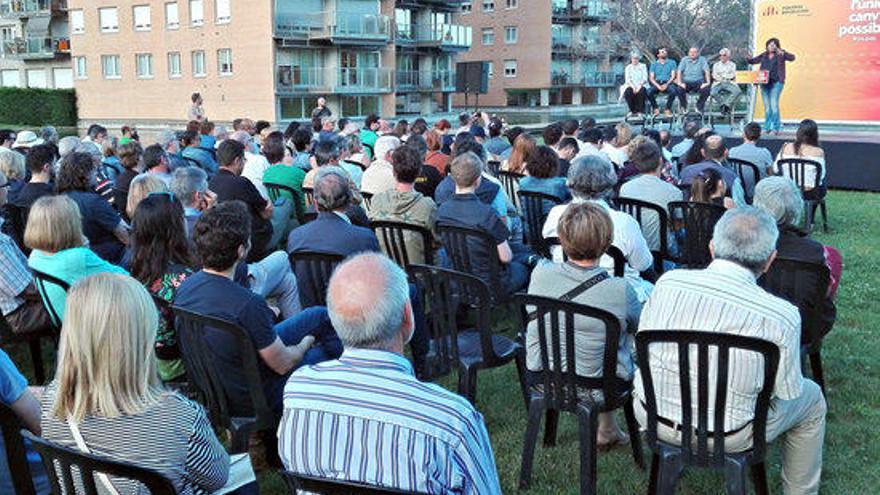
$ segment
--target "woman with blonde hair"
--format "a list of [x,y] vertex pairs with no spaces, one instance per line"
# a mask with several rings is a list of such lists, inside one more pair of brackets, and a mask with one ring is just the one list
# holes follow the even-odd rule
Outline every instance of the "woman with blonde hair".
[[9,184],[8,196],[12,202],[25,184],[26,172],[25,155],[14,151],[4,149],[0,151],[0,170],[6,178]]
[[[24,237],[25,245],[32,249],[28,262],[30,268],[53,276],[71,285],[83,277],[102,272],[127,273],[126,271],[105,261],[88,248],[88,241],[83,234],[79,208],[72,199],[64,195],[41,197],[35,202],[30,211]],[[55,313],[61,321],[64,319],[66,294],[63,289],[53,284],[46,284],[44,302],[51,313]]]
[[520,174],[525,174],[529,162],[535,159],[537,148],[537,143],[535,139],[527,133],[522,133],[515,139],[510,157],[508,160],[502,163],[501,168],[503,170]]
[[134,213],[139,203],[149,195],[155,193],[165,193],[169,192],[168,186],[164,181],[154,174],[142,174],[133,179],[130,184],[125,209],[126,214],[129,219],[133,218]]
[[[163,388],[157,374],[154,345],[158,323],[157,311],[145,288],[130,277],[111,274],[99,274],[81,280],[71,288],[69,296],[71,304],[62,330],[56,378],[47,388],[41,399],[43,438],[63,446],[158,472],[171,481],[178,493],[187,494],[216,491],[224,486],[229,474],[229,457],[213,432],[204,410],[200,406],[179,394]],[[109,493],[128,494],[140,493],[136,482],[111,476],[96,475],[96,483]]]

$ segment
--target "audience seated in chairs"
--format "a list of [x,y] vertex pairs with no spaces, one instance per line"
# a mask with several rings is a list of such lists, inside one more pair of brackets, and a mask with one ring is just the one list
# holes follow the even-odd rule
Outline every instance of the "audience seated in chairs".
[[[566,184],[566,178],[558,176],[559,160],[557,153],[551,148],[547,146],[538,146],[533,151],[530,158],[523,171],[526,175],[519,180],[519,190],[544,193],[557,197],[562,203],[570,200],[571,196]],[[545,203],[544,214],[548,214],[552,205]]]
[[[468,134],[462,134],[456,138],[454,145],[454,157],[471,151],[480,158],[483,164],[482,179],[475,193],[480,202],[491,206],[498,216],[507,223],[509,214],[507,197],[497,178],[491,176],[486,167],[487,163],[485,150],[481,144]],[[438,186],[435,192],[435,202],[440,206],[455,194],[455,183],[452,176],[448,174]]]
[[683,184],[692,184],[696,177],[705,170],[710,168],[719,172],[725,184],[727,195],[731,197],[736,206],[746,206],[743,186],[736,172],[723,163],[727,156],[727,149],[721,136],[713,134],[707,137],[703,143],[701,153],[703,157],[703,161],[686,166],[681,172],[680,179]]
[[[418,382],[410,364],[403,355],[403,349],[414,333],[414,312],[409,298],[406,274],[389,259],[377,254],[361,254],[338,266],[331,280],[328,295],[330,317],[344,344],[345,350],[340,359],[302,368],[291,377],[284,390],[284,415],[278,431],[280,456],[285,468],[295,473],[318,476],[333,472],[335,478],[414,493],[456,493],[493,495],[501,493],[491,443],[481,415],[463,398],[437,385]],[[382,468],[362,470],[364,463],[380,459]],[[316,430],[310,418],[317,415],[324,418],[321,431]],[[344,452],[348,461],[341,463],[327,453]],[[313,435],[331,440],[324,442],[307,441]],[[371,431],[389,431],[391,436],[375,435]]]
[[132,218],[137,207],[141,201],[150,195],[156,193],[169,193],[169,186],[157,176],[150,174],[140,174],[131,181],[127,201],[125,208],[126,216],[129,220]]
[[295,166],[292,160],[287,159],[284,146],[283,135],[279,132],[272,132],[263,142],[260,149],[270,164],[269,168],[263,173],[262,184],[275,184],[288,187],[298,194],[295,199],[290,192],[281,190],[280,195],[290,201],[294,201],[294,214],[296,219],[302,219],[305,212],[305,200],[302,188],[306,173],[302,168]]
[[[311,169],[307,174],[303,183],[304,188],[314,189],[316,180],[316,175],[321,168],[327,166],[336,166],[344,171],[341,167],[338,167],[340,155],[340,150],[336,140],[328,140],[317,143],[314,150],[314,158],[316,167]],[[350,201],[345,210],[346,216],[351,220],[352,224],[362,227],[369,227],[369,220],[365,211],[361,205],[363,201],[360,190],[354,182],[349,174],[345,172],[352,194]],[[314,205],[310,205],[307,212],[316,212]]]
[[[46,389],[41,398],[43,438],[66,447],[155,471],[168,478],[181,493],[203,490],[211,492],[223,488],[229,476],[229,457],[214,433],[203,408],[177,393],[164,389],[157,375],[153,353],[158,323],[155,307],[146,290],[130,277],[112,274],[100,274],[83,279],[71,288],[71,303],[61,336],[61,345],[55,380]],[[135,487],[131,481],[106,476],[99,484],[110,483],[119,493],[127,493]]]
[[[821,471],[826,405],[819,386],[802,376],[800,358],[800,315],[793,305],[766,292],[756,284],[756,278],[768,270],[775,257],[778,232],[774,219],[764,211],[753,207],[744,207],[728,211],[716,225],[711,247],[715,260],[704,270],[673,270],[660,278],[641,315],[639,330],[690,330],[725,333],[755,337],[773,342],[780,348],[780,360],[771,401],[766,430],[768,442],[784,435],[782,447],[782,477],[785,493],[818,493]],[[750,418],[755,406],[754,399],[763,381],[763,374],[750,365],[755,357],[735,352],[728,375],[729,399],[724,427],[726,448],[733,452],[750,449],[752,433],[750,424],[744,424],[744,418]],[[657,395],[657,411],[664,420],[658,427],[658,439],[671,443],[680,442],[681,432],[671,425],[681,422],[677,352],[652,351],[652,374]],[[645,427],[646,421],[641,376],[637,376],[635,410],[639,422]],[[709,383],[709,391],[716,386]]]
[[773,157],[769,150],[763,147],[758,146],[757,143],[761,136],[761,125],[755,122],[750,122],[744,127],[743,134],[743,143],[730,149],[728,155],[731,158],[747,161],[757,166],[762,177],[771,172],[773,163]]
[[[249,245],[250,219],[246,207],[238,200],[219,204],[204,213],[197,222],[193,234],[193,242],[203,266],[201,270],[189,276],[179,287],[174,298],[174,305],[188,311],[225,320],[240,326],[248,332],[258,353],[265,394],[273,410],[280,414],[282,389],[291,372],[303,364],[314,363],[337,357],[342,348],[323,307],[311,307],[277,324],[273,323],[278,316],[262,297],[236,283],[233,279],[237,265],[245,261]],[[215,341],[212,348],[220,362],[225,363],[226,392],[232,402],[248,403],[243,374],[235,365],[240,361],[240,350],[229,336],[216,333],[208,336]]]
[[[825,182],[828,172],[828,168],[825,158],[825,152],[819,143],[819,131],[817,123],[810,119],[805,119],[799,125],[794,142],[786,143],[781,149],[777,157],[777,162],[782,159],[802,159],[817,162],[821,167],[821,176],[817,178],[815,168],[810,167],[805,170],[804,176],[805,189],[804,198],[808,200],[816,200],[824,198],[827,192],[827,186]],[[775,162],[771,168],[771,173],[777,173],[778,167]]]
[[[599,259],[611,245],[614,231],[612,220],[605,208],[594,203],[586,202],[573,204],[564,211],[558,225],[559,240],[568,258],[567,262],[542,261],[533,269],[528,294],[556,298],[563,298],[567,301],[586,305],[608,311],[618,317],[621,329],[618,356],[617,374],[622,380],[631,381],[635,370],[633,336],[637,327],[642,306],[632,288],[625,279],[612,277],[599,264]],[[576,367],[580,376],[601,376],[602,369],[605,329],[599,320],[584,318],[576,321]],[[619,443],[628,443],[629,438],[616,424],[611,411],[599,415],[598,445],[607,447]],[[541,371],[539,332],[537,321],[530,321],[526,338],[527,366],[531,372]]]
[[[437,186],[443,181],[443,175],[433,167],[422,163],[415,181],[415,190],[419,192],[426,197],[433,199],[435,195]],[[428,147],[424,138],[420,135],[412,135],[407,140],[404,146],[415,150],[420,159],[428,154]]]
[[[371,221],[389,221],[400,222],[422,227],[434,232],[437,212],[437,207],[432,199],[415,190],[414,185],[423,166],[420,154],[408,144],[395,150],[392,156],[396,186],[395,190],[382,192],[373,197],[369,216]],[[423,263],[426,258],[426,251],[432,251],[434,246],[423,246],[423,240],[414,233],[404,233],[404,239],[409,260],[413,263]]]
[[[559,219],[570,205],[579,203],[592,202],[604,208],[610,215],[614,228],[613,243],[623,254],[627,260],[625,272],[627,278],[641,301],[645,301],[650,293],[652,285],[640,277],[639,272],[648,270],[653,264],[653,256],[644,237],[637,221],[625,213],[610,209],[608,202],[618,179],[610,163],[596,156],[585,156],[575,159],[569,172],[567,184],[572,193],[573,199],[571,203],[554,207],[550,212],[544,225],[542,233],[545,239],[558,237],[557,230]],[[613,259],[607,255],[603,255],[599,264],[613,274],[614,264]],[[554,246],[552,252],[554,261],[562,261],[562,249]]]
[[[55,277],[71,285],[80,279],[98,273],[106,272],[128,274],[125,270],[102,259],[88,247],[88,241],[83,234],[82,222],[77,204],[67,195],[41,197],[35,202],[31,210],[24,238],[26,244],[32,251],[27,262],[31,268]],[[44,304],[51,307],[63,322],[64,318],[66,295],[65,290],[50,283],[45,284]]]
[[375,158],[363,174],[361,185],[361,190],[374,195],[395,188],[395,183],[391,158],[393,152],[403,144],[398,137],[391,135],[381,136],[376,142],[374,148],[376,153]]
[[202,212],[210,208],[216,203],[217,197],[208,187],[207,175],[202,169],[193,166],[177,168],[174,172],[170,187],[171,192],[183,204],[187,235],[191,236],[195,224]]
[[689,202],[710,204],[721,206],[727,209],[731,209],[736,207],[735,203],[730,197],[726,196],[727,188],[722,174],[716,168],[706,168],[693,177],[691,184]]
[[74,152],[62,160],[57,180],[58,193],[66,196],[75,202],[81,215],[82,231],[88,240],[88,248],[110,263],[120,263],[129,240],[129,229],[115,209],[95,191],[95,163],[89,154]]

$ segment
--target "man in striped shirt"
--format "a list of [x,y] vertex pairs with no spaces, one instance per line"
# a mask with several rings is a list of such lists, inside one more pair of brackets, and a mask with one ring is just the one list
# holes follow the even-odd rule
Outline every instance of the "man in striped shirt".
[[292,472],[325,478],[357,482],[416,493],[501,494],[492,448],[482,417],[465,399],[434,384],[418,382],[411,365],[403,356],[403,348],[413,334],[413,314],[406,274],[387,258],[378,254],[360,254],[337,268],[330,282],[327,301],[332,323],[344,344],[345,351],[339,359],[300,369],[290,377],[284,392],[284,413],[278,432],[280,457],[286,469]]
[[[775,247],[778,235],[775,220],[762,210],[751,206],[728,211],[716,224],[710,246],[715,260],[704,270],[674,270],[661,277],[643,309],[639,330],[694,330],[742,335],[770,341],[779,347],[780,357],[767,420],[766,436],[769,442],[784,435],[782,446],[782,479],[785,494],[818,494],[821,472],[826,406],[819,385],[802,377],[799,351],[801,320],[796,307],[766,292],[756,284],[756,279],[769,268],[776,255]],[[731,354],[725,415],[726,449],[733,452],[751,449],[752,429],[750,422],[763,380],[760,358],[753,353],[740,351]],[[656,344],[650,348],[651,371],[656,394],[658,415],[676,424],[681,422],[681,402],[677,348],[673,345]],[[642,426],[646,424],[643,402],[645,397],[641,378],[638,374],[635,383],[635,413]],[[681,431],[660,422],[657,435],[665,442],[680,443]],[[716,364],[710,361],[709,377],[717,377]],[[713,417],[714,400],[709,400],[709,418]],[[696,390],[696,373],[692,371],[692,390]],[[710,382],[708,390],[714,390],[715,384]],[[698,401],[694,400],[694,419]],[[690,362],[697,362],[693,353]]]

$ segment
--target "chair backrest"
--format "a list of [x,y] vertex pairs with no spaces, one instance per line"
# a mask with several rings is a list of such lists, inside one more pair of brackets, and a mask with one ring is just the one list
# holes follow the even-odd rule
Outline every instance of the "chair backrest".
[[[787,177],[793,180],[802,192],[817,187],[823,168],[822,164],[816,161],[805,158],[787,158],[776,161],[776,175]],[[814,170],[815,183],[807,183],[807,172],[808,168]]]
[[364,191],[360,191],[361,196],[366,210],[369,211],[371,208],[372,199],[373,197],[373,193],[368,192]]
[[[763,362],[763,375],[762,388],[758,394],[752,423],[753,433],[752,452],[756,458],[762,459],[766,451],[766,422],[769,405],[779,361],[779,348],[771,342],[751,337],[707,331],[645,330],[638,332],[636,337],[637,357],[645,395],[644,399],[647,416],[647,439],[650,446],[656,451],[658,443],[658,417],[654,378],[651,371],[651,345],[676,346],[675,353],[679,369],[679,382],[682,418],[663,418],[681,426],[681,447],[684,460],[688,464],[705,467],[722,467],[724,463],[725,431],[725,416],[728,400],[728,378],[732,350],[758,353]],[[716,368],[715,386],[710,388],[710,368]],[[712,396],[715,400],[713,406],[713,418],[709,417],[709,401]],[[695,373],[691,362],[695,351],[697,363]],[[695,400],[697,405],[697,418],[692,418]],[[713,444],[710,451],[708,445],[710,438]]]
[[[487,233],[480,230],[466,227],[438,224],[436,228],[441,238],[446,254],[455,270],[480,277],[484,282],[488,283],[493,293],[500,296],[503,292],[501,284],[501,264],[497,251],[497,245],[493,237]],[[481,243],[490,260],[487,267],[478,267],[471,261],[471,252],[475,246],[479,247]],[[486,273],[478,273],[484,269]]]
[[138,482],[153,495],[176,495],[177,491],[171,481],[155,471],[85,453],[58,445],[36,436],[23,429],[20,434],[29,441],[41,457],[54,493],[62,493],[73,494],[77,493],[76,487],[80,485],[87,495],[99,494],[98,487],[103,485],[95,478],[99,472],[109,476]]
[[547,215],[545,212],[545,205],[548,203],[552,205],[558,205],[562,203],[561,199],[553,195],[539,192],[519,190],[517,193],[519,198],[520,211],[525,222],[527,237],[526,241],[537,254],[546,258],[550,258],[549,248],[546,243],[542,235],[542,231]]
[[28,209],[8,202],[1,208],[6,212],[5,216],[8,221],[11,228],[12,237],[21,250],[26,254],[30,254],[30,249],[24,245],[24,231],[27,223]]
[[469,274],[433,266],[413,264],[407,270],[411,280],[417,285],[419,296],[423,298],[426,318],[430,333],[432,355],[429,360],[429,376],[435,377],[447,374],[458,367],[458,330],[457,317],[462,307],[475,311],[474,329],[479,332],[482,355],[487,366],[492,366],[499,361],[492,344],[491,320],[492,299],[488,285],[479,278]]
[[[622,251],[614,245],[610,245],[605,254],[611,257],[614,263],[613,274],[616,277],[623,277],[625,274],[625,267],[628,262]],[[550,237],[545,239],[549,249],[555,246],[561,246],[560,241],[558,237]],[[567,261],[568,257],[563,251],[563,260]]]
[[371,228],[378,239],[383,252],[400,266],[405,269],[413,263],[433,265],[432,233],[424,227],[403,222],[389,221],[371,221]]
[[302,190],[304,197],[306,207],[311,207],[314,203],[314,193],[313,188],[309,187],[302,187]]
[[487,169],[493,176],[498,177],[500,172],[501,162],[497,160],[489,160],[487,163]]
[[312,493],[322,495],[394,495],[413,494],[414,492],[368,485],[355,482],[324,478],[310,475],[306,475],[283,471],[282,475],[291,493]]
[[751,204],[755,186],[761,177],[761,173],[759,167],[755,164],[746,160],[732,158],[728,158],[726,163],[737,173],[745,193],[746,201]]
[[52,322],[56,329],[60,330],[62,322],[57,309],[52,304],[46,289],[49,284],[54,285],[61,289],[66,293],[70,288],[70,284],[52,275],[33,269],[31,269],[35,285],[39,292]]
[[337,254],[303,251],[289,253],[290,265],[298,280],[301,300],[303,307],[326,306],[326,294],[331,276],[336,266],[343,261],[344,257]]
[[703,268],[711,262],[712,258],[709,248],[709,242],[712,238],[714,226],[726,211],[724,207],[712,204],[681,201],[683,202],[669,202],[668,207],[674,231],[683,233],[679,242],[680,264],[690,268]]
[[525,175],[517,173],[503,170],[498,172],[498,177],[507,196],[514,204],[518,211],[520,207],[519,198],[517,195],[519,188],[519,180]]
[[805,344],[812,343],[821,337],[813,327],[815,322],[821,321],[824,300],[827,293],[830,277],[830,271],[828,266],[809,263],[793,259],[777,257],[765,274],[758,279],[758,284],[771,293],[788,301],[798,307],[801,317],[802,326],[801,341]]
[[[194,387],[201,403],[206,407],[214,426],[231,431],[237,430],[244,425],[251,425],[254,431],[274,427],[275,419],[264,393],[258,363],[259,357],[247,332],[234,323],[173,306],[173,311],[176,318],[175,326],[181,353],[185,366],[189,384]],[[243,374],[251,404],[241,404],[238,397],[231,397],[223,375],[228,372],[218,360],[213,350],[209,338],[210,332],[219,332],[232,338],[238,343],[241,359],[241,368],[237,371]],[[241,414],[241,410],[247,410],[247,417]]]
[[[542,373],[543,391],[548,407],[561,410],[576,411],[578,404],[578,392],[587,389],[602,390],[606,400],[611,401],[617,394],[622,381],[616,374],[618,357],[619,340],[621,330],[618,318],[610,312],[582,304],[562,301],[558,299],[526,294],[517,294],[514,299],[523,316],[527,315],[529,310],[536,320]],[[601,375],[594,377],[578,376],[576,367],[578,347],[575,338],[577,328],[574,320],[581,317],[593,318],[601,322],[605,330]]]
[[20,432],[23,428],[23,424],[17,414],[9,407],[4,404],[0,403],[0,429],[2,433],[6,454],[6,460],[13,487],[16,495],[36,495],[28,463],[26,449]]
[[653,203],[631,198],[619,197],[614,200],[617,208],[635,218],[641,227],[643,234],[647,236],[646,229],[649,223],[649,218],[653,216],[656,219],[658,227],[658,238],[659,248],[655,253],[655,270],[658,274],[663,272],[663,260],[669,258],[668,239],[668,215],[666,210],[660,206]]

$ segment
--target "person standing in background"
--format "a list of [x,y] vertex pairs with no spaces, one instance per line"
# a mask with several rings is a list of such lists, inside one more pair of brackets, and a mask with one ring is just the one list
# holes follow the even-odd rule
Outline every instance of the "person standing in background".
[[319,97],[317,101],[317,106],[313,110],[311,115],[312,119],[321,119],[332,116],[332,112],[326,105],[326,99],[323,97]]
[[760,88],[765,109],[764,131],[778,134],[782,131],[782,124],[779,104],[786,77],[786,62],[793,62],[796,58],[794,54],[787,52],[781,48],[780,41],[776,38],[770,38],[765,44],[765,51],[755,57],[748,59],[747,63],[754,65],[759,64],[759,69],[768,73],[767,83],[761,84]]
[[191,95],[192,104],[187,113],[187,120],[201,122],[207,119],[205,113],[203,106],[203,100],[200,93],[196,92]]

